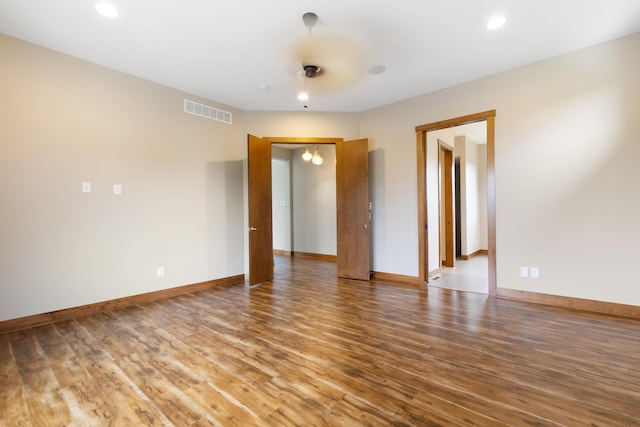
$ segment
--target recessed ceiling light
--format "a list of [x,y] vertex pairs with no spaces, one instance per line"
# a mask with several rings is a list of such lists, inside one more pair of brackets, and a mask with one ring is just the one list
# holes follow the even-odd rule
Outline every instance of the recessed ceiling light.
[[297,97],[300,100],[304,101],[309,99],[309,95],[305,92],[300,92]]
[[115,7],[111,4],[110,3],[100,2],[102,3],[97,3],[95,7],[98,12],[102,15],[108,18],[114,18],[118,16],[119,14]]
[[506,18],[503,16],[498,15],[490,19],[487,25],[487,28],[492,30],[495,29],[502,27],[506,22]]

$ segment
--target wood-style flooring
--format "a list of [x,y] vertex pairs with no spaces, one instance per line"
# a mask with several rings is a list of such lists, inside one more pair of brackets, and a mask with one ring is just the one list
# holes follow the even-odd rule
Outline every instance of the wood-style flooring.
[[223,285],[206,291],[7,334],[0,335],[0,426],[126,426],[149,425],[199,426],[210,425],[234,426],[271,425],[296,426],[460,425],[621,426],[640,425],[640,321],[554,308],[436,288],[336,279],[334,262],[278,257],[276,261],[276,280],[259,286]]

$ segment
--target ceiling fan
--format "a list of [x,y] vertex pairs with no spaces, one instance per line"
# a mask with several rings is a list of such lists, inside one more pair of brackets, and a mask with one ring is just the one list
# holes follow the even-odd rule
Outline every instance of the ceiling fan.
[[322,95],[343,90],[355,84],[368,73],[368,57],[364,49],[352,40],[344,36],[311,34],[318,21],[318,16],[312,12],[307,12],[302,17],[303,23],[308,29],[308,37],[301,39],[294,45],[293,54],[296,65],[295,73],[304,85],[305,91],[314,95]]

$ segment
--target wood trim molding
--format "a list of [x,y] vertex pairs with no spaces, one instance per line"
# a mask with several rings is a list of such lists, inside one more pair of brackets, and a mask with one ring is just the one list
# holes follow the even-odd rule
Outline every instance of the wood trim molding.
[[476,256],[481,255],[488,255],[489,251],[487,250],[481,249],[467,255],[461,255],[461,257],[460,258],[464,260],[468,260]]
[[495,117],[496,113],[496,110],[489,110],[487,111],[473,114],[469,115],[427,124],[418,126],[415,127],[416,132],[424,132],[447,128],[481,121],[485,120],[490,117]]
[[216,286],[225,284],[242,283],[244,280],[244,274],[187,285],[116,299],[65,309],[13,319],[2,321],[0,323],[0,334],[12,332],[34,327],[71,319],[138,304],[141,304],[199,291]]
[[321,143],[330,144],[334,144],[337,142],[343,142],[343,138],[315,138],[311,137],[307,138],[301,137],[263,137],[263,139],[272,143],[295,144],[323,144]]
[[397,282],[405,284],[416,285],[424,285],[424,281],[420,279],[420,277],[381,272],[373,271],[373,279],[381,281]]
[[427,206],[427,199],[426,156],[426,132],[416,132],[417,144],[417,176],[418,180],[417,184],[418,216],[418,253],[419,257],[418,278],[422,283],[428,283],[428,229]]
[[509,299],[551,306],[606,314],[610,315],[634,318],[640,319],[640,306],[629,305],[600,301],[553,295],[517,290],[502,288],[497,288],[497,298]]
[[299,257],[303,257],[311,259],[321,260],[328,261],[337,262],[337,255],[321,254],[304,252],[292,251],[291,256]]
[[495,110],[492,110],[492,115],[486,119],[487,133],[487,209],[488,231],[488,291],[490,296],[496,296],[497,292],[497,275],[496,232],[496,202],[495,193],[496,189],[495,170]]

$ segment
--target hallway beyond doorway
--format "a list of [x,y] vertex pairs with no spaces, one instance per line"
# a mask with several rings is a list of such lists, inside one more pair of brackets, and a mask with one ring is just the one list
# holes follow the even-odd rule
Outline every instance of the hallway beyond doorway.
[[486,294],[488,293],[488,255],[479,255],[473,257],[468,260],[456,259],[455,267],[449,267],[443,266],[441,274],[430,279],[428,285],[435,287]]

